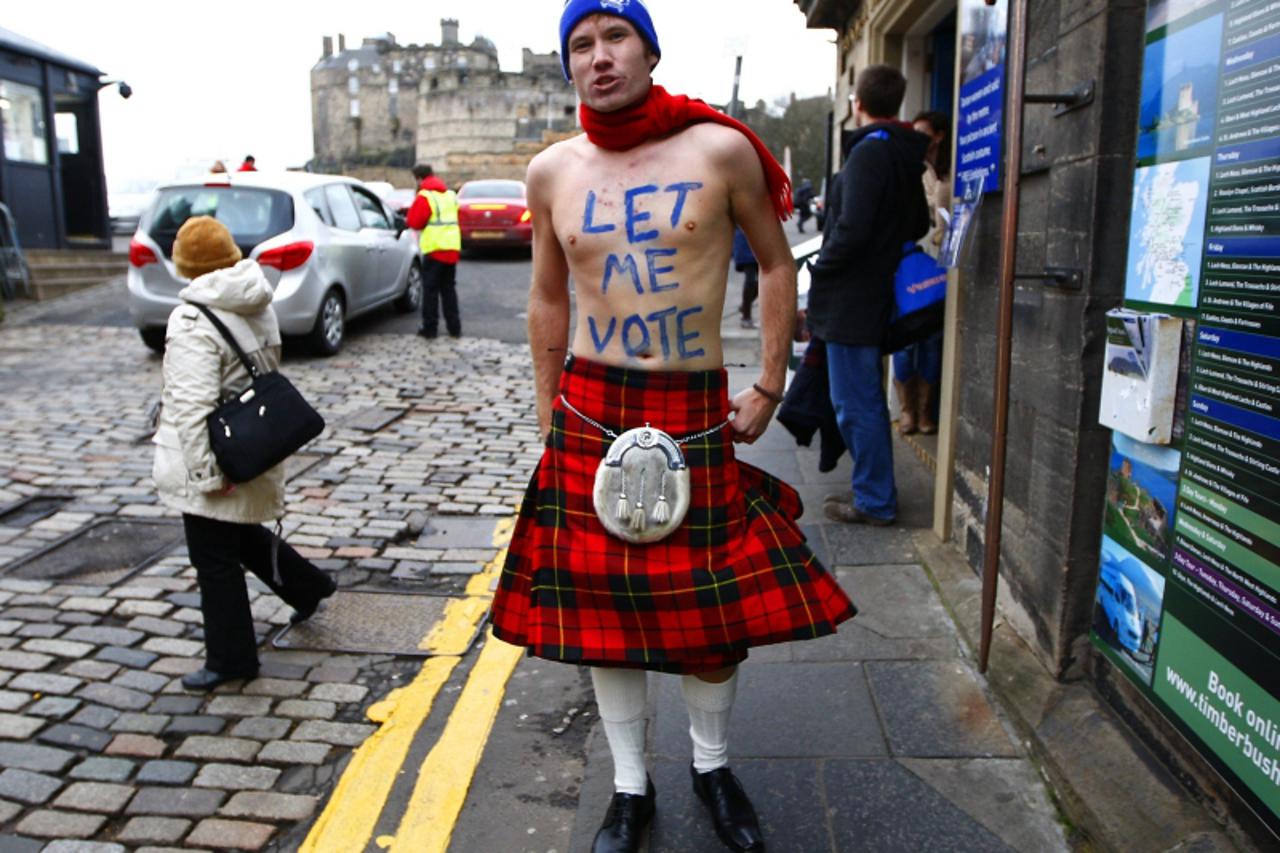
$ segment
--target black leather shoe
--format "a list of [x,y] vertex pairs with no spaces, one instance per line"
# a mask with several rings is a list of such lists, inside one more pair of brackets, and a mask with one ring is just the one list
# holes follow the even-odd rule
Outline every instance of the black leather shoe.
[[337,583],[331,578],[327,578],[328,584],[326,590],[316,599],[308,605],[296,608],[289,618],[289,622],[296,625],[309,619],[317,610],[320,606],[321,602],[331,597],[337,591]]
[[640,849],[641,841],[645,829],[651,821],[655,812],[656,792],[651,780],[647,780],[647,789],[644,795],[617,793],[613,795],[607,814],[594,840],[590,853],[634,853]]
[[250,671],[237,673],[220,673],[206,668],[202,668],[182,677],[181,682],[184,688],[193,691],[208,691],[221,684],[239,679],[250,680],[257,677],[258,672],[256,668]]
[[728,767],[724,767],[700,774],[691,764],[690,768],[694,791],[710,811],[717,835],[726,846],[741,853],[764,853],[765,845],[756,813],[741,784]]

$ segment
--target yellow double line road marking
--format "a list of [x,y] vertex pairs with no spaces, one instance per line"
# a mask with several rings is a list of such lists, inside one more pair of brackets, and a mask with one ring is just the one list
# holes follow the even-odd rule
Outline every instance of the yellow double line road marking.
[[[396,690],[368,710],[368,718],[381,727],[356,750],[347,768],[300,850],[304,853],[350,853],[366,850],[416,735],[431,711],[435,698],[461,659],[447,650],[463,649],[490,605],[492,584],[500,573],[515,520],[506,518],[495,528],[494,543],[501,549],[493,561],[467,583],[466,598],[449,602],[443,617],[419,646],[425,650],[439,649],[446,654],[428,659],[412,683]],[[441,735],[419,769],[414,791],[394,837],[378,837],[378,847],[417,853],[444,852],[501,704],[506,684],[524,650],[489,636]]]

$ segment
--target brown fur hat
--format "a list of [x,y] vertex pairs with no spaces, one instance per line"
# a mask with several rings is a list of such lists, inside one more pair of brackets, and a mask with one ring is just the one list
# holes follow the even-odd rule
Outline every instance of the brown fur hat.
[[190,280],[217,270],[233,266],[241,260],[242,254],[227,228],[220,221],[208,216],[198,216],[187,219],[177,232],[172,252],[172,257],[178,274]]

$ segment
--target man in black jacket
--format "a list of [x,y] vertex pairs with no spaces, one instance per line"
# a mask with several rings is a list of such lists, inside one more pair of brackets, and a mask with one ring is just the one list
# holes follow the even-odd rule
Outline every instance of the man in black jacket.
[[848,138],[847,159],[829,194],[823,246],[812,273],[808,318],[813,332],[827,342],[830,391],[842,435],[854,458],[852,503],[833,497],[823,507],[827,517],[837,521],[884,526],[896,521],[897,499],[893,468],[891,428],[884,390],[882,349],[894,310],[893,278],[906,243],[924,235],[929,227],[929,213],[921,181],[929,138],[896,120],[907,82],[897,70],[884,65],[864,68],[855,84],[854,105],[858,129]]

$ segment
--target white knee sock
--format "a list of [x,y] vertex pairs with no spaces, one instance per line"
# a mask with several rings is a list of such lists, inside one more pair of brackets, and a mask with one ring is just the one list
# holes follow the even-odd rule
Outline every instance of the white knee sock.
[[729,720],[736,693],[738,674],[736,670],[728,680],[721,683],[709,683],[693,675],[682,676],[682,689],[690,720],[690,734],[693,745],[693,764],[698,773],[705,773],[727,765],[727,747]]
[[592,667],[591,672],[597,703],[614,762],[615,772],[615,791],[622,793],[644,795],[647,789],[647,775],[645,765],[645,739],[647,692],[647,673],[642,670]]

